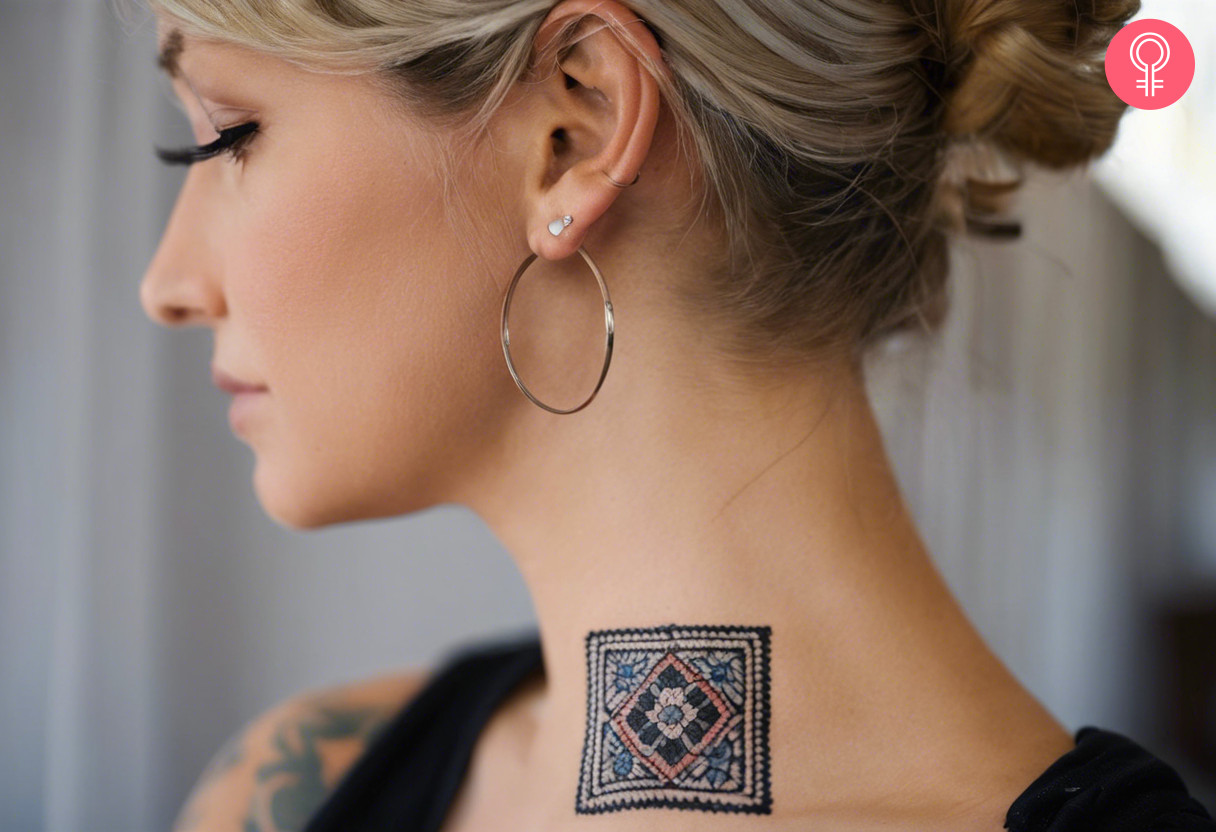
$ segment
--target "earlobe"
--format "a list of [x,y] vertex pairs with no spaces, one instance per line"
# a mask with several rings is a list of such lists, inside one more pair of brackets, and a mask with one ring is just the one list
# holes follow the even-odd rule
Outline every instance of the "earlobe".
[[[548,226],[549,233],[554,236],[560,236],[567,226],[571,225],[573,219],[571,215],[567,214],[550,222]],[[605,175],[613,186],[623,189],[637,183],[640,178],[640,172],[635,175],[633,182],[628,185],[619,183],[605,172]]]
[[[547,226],[548,235],[555,237],[561,237],[568,227],[573,224],[575,218],[570,214],[565,214],[550,221]],[[585,228],[584,233],[578,235],[577,239],[567,241],[548,259],[561,259],[570,254],[573,250],[577,250],[582,244],[582,238],[585,234]],[[624,189],[630,187],[638,182],[640,178],[640,172],[636,174],[633,181],[628,186],[618,182],[605,172],[602,172],[614,189]],[[541,248],[534,244],[533,249],[541,254]]]

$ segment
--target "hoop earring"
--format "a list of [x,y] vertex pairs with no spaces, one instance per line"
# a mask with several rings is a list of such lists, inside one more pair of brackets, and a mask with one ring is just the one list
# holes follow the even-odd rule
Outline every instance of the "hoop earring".
[[640,172],[635,175],[635,179],[631,182],[627,184],[620,183],[607,173],[607,171],[601,170],[601,171],[608,179],[612,185],[622,189],[630,187],[635,184],[640,178]]
[[[583,246],[577,250],[591,269],[599,285],[604,300],[606,333],[606,351],[599,379],[590,395],[582,404],[567,410],[556,409],[538,400],[526,387],[517,373],[509,351],[508,313],[512,297],[520,277],[537,257],[536,253],[529,254],[518,268],[504,295],[501,317],[501,340],[504,354],[508,368],[516,384],[526,397],[539,407],[556,414],[571,414],[585,408],[595,397],[602,385],[609,367],[613,348],[614,326],[614,314],[607,287],[600,271]],[[569,214],[548,224],[549,232],[557,236],[574,220]]]

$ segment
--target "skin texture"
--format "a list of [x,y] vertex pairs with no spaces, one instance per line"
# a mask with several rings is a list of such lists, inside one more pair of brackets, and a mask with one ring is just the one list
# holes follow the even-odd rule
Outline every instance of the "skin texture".
[[[267,514],[284,526],[303,530],[457,502],[477,513],[514,557],[531,592],[541,630],[546,674],[506,703],[481,740],[447,830],[509,828],[540,832],[572,828],[581,751],[586,723],[584,636],[591,630],[681,623],[768,626],[772,631],[772,814],[745,818],[755,828],[947,828],[999,830],[1007,806],[1047,765],[1073,745],[1071,737],[988,649],[940,577],[899,493],[861,378],[843,362],[768,380],[727,369],[698,324],[676,313],[667,290],[675,280],[695,280],[722,236],[692,215],[691,163],[678,153],[671,119],[639,61],[608,29],[582,40],[556,74],[517,88],[493,123],[492,138],[467,156],[452,190],[470,214],[445,213],[436,155],[446,138],[395,111],[367,80],[316,74],[233,45],[187,42],[176,87],[201,144],[252,116],[263,124],[242,163],[218,157],[191,168],[139,294],[148,315],[159,324],[209,326],[215,335],[215,364],[240,379],[269,386],[236,432],[255,453],[254,487]],[[512,355],[527,385],[544,402],[569,408],[585,399],[603,364],[603,309],[598,287],[576,251],[583,244],[605,274],[617,316],[612,366],[596,399],[577,415],[553,415],[528,402],[508,374],[498,336],[503,292],[524,257],[539,254],[512,301]],[[604,829],[736,829],[740,817],[653,807],[596,817]],[[548,20],[591,9],[631,26],[650,53],[662,59],[654,39],[621,3],[563,0]],[[576,221],[555,238],[545,226],[567,212]]]

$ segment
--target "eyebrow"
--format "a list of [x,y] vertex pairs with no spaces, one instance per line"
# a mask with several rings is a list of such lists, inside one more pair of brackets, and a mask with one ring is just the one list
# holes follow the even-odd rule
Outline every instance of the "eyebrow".
[[164,44],[160,49],[156,59],[157,66],[172,78],[180,77],[179,59],[185,47],[183,35],[179,29],[173,28],[166,38]]

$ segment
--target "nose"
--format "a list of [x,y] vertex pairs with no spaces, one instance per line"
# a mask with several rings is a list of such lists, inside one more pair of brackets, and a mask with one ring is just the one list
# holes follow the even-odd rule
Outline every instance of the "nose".
[[165,326],[204,325],[224,314],[224,302],[212,253],[213,247],[207,244],[205,217],[192,206],[188,176],[155,253],[146,270],[139,287],[139,298],[146,315],[154,322]]

